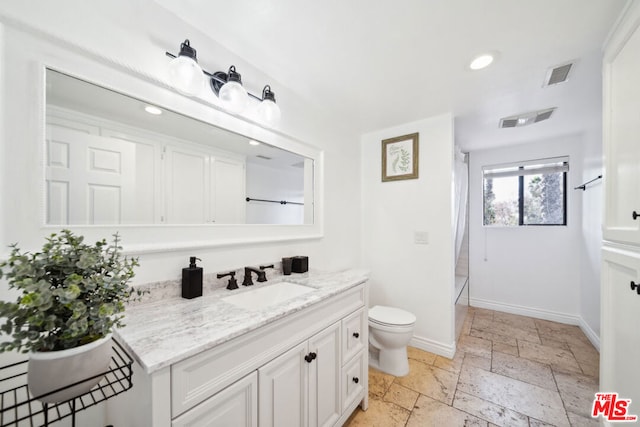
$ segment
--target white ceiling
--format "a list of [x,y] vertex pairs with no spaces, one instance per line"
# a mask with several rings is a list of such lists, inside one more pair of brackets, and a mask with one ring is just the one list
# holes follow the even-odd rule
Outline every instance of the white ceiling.
[[[208,35],[289,89],[332,113],[360,134],[452,111],[456,119],[455,127],[456,141],[465,151],[530,141],[597,128],[601,115],[601,45],[625,4],[625,0],[406,0],[392,2],[381,0],[235,0],[229,1],[191,0],[155,0],[162,6]],[[549,121],[513,129],[498,129],[499,118],[550,107],[559,108]],[[542,84],[548,68],[570,60],[578,61],[567,83],[545,88]],[[495,52],[498,58],[489,68],[472,72],[467,65],[473,57],[488,51]]]

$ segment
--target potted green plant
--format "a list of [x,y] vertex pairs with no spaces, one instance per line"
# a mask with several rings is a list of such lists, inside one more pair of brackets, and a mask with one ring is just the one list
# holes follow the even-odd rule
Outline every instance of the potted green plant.
[[[108,370],[110,359],[110,343],[112,329],[123,326],[125,303],[138,293],[128,283],[134,276],[134,267],[139,265],[137,259],[122,256],[119,236],[115,234],[111,243],[103,239],[92,245],[84,243],[84,238],[64,229],[58,234],[50,234],[40,252],[23,252],[14,243],[8,259],[0,264],[0,279],[6,277],[10,288],[20,292],[16,302],[0,301],[1,332],[13,338],[0,344],[0,352],[15,350],[30,353],[28,368],[28,384],[32,395],[47,403],[64,401],[89,391]],[[51,392],[78,382],[82,383],[51,394]]]

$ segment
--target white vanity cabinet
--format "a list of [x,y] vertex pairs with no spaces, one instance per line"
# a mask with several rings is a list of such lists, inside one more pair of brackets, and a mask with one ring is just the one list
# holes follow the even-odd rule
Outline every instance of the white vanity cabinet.
[[[134,389],[127,399],[112,399],[109,403],[109,422],[120,427],[175,427],[198,426],[325,427],[342,425],[359,404],[366,409],[368,385],[367,374],[367,335],[366,309],[368,301],[367,283],[361,283],[306,307],[280,316],[276,320],[192,356],[176,362],[148,374],[142,369],[137,369]],[[128,418],[122,414],[134,414],[136,418]]]

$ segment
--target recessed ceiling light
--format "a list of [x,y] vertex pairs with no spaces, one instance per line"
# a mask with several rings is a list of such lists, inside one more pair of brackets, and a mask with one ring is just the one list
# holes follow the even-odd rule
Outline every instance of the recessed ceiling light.
[[479,70],[485,68],[490,65],[493,61],[494,59],[493,55],[489,54],[483,54],[473,59],[469,66],[471,70]]
[[255,146],[260,145],[260,142],[254,140],[250,140],[249,143],[251,145]]
[[162,110],[160,108],[150,105],[146,105],[144,108],[145,111],[150,114],[155,115],[160,115],[162,114]]

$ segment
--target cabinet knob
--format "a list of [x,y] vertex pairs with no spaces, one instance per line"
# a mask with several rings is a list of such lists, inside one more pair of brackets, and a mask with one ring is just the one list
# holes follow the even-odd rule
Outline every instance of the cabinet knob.
[[636,291],[639,296],[640,294],[640,284],[633,283],[635,282],[633,281],[630,282],[630,287],[632,291]]
[[639,216],[640,218],[640,214],[638,214],[635,210],[634,212],[633,210],[632,215],[633,220],[636,220]]
[[358,332],[354,332],[353,335],[354,338],[359,338],[359,336],[360,336]]
[[304,358],[307,363],[311,363],[312,361],[316,359],[317,355],[316,353],[312,352],[309,353],[309,354],[304,357]]
[[355,377],[352,379],[354,383],[358,384],[359,382],[359,378],[357,377]]

